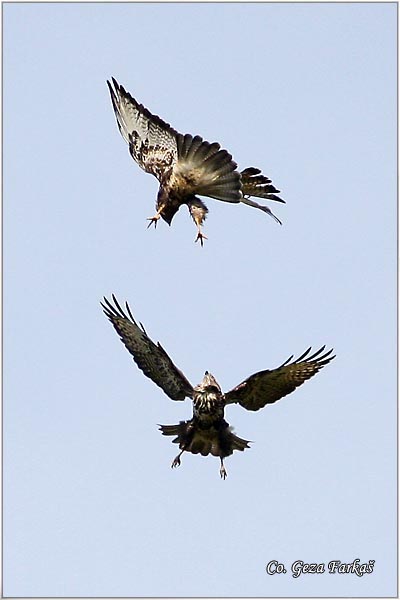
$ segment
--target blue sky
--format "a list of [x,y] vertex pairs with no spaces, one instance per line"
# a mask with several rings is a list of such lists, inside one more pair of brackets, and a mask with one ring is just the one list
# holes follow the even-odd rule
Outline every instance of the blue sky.
[[[4,207],[4,595],[9,596],[389,596],[396,591],[396,3],[226,4],[29,4],[4,4]],[[125,301],[153,339],[160,341],[193,385],[210,369],[226,391],[257,370],[279,366],[290,354],[300,355],[309,345],[334,347],[337,359],[293,394],[255,414],[232,405],[225,414],[239,436],[255,441],[250,449],[226,459],[228,480],[220,481],[218,459],[184,455],[180,469],[169,469],[177,448],[156,427],[191,418],[191,403],[172,402],[138,370],[99,308],[99,300],[112,292]],[[193,243],[197,232],[184,206],[170,227],[161,222],[156,231],[146,229],[146,218],[153,215],[158,182],[135,166],[116,127],[105,81],[113,75],[142,103],[183,133],[198,134],[227,148],[241,167],[256,166],[271,177],[287,204],[271,206],[284,226],[251,208],[209,200],[205,248]],[[292,562],[350,562],[375,560],[374,573],[365,576],[320,574],[291,577]],[[288,574],[267,575],[264,568],[271,559],[285,564]]]

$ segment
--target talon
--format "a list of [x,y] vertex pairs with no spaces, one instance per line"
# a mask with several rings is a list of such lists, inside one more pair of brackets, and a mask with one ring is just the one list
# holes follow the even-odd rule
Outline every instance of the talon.
[[158,221],[160,217],[160,215],[158,214],[154,216],[146,219],[150,221],[150,222],[147,227],[148,228],[150,228],[153,223],[156,229]]
[[220,475],[223,480],[225,480],[227,476],[227,473],[224,467],[223,461],[221,457],[221,464],[220,471]]
[[203,247],[203,240],[207,240],[209,238],[199,231],[195,240],[195,244],[199,239],[202,247]]
[[180,466],[181,463],[179,455],[173,460],[173,461],[171,465],[171,468],[174,468]]

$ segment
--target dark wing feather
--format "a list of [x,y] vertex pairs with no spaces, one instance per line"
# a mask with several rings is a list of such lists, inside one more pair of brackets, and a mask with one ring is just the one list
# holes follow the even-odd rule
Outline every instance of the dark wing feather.
[[280,192],[272,183],[271,179],[261,173],[261,170],[253,167],[249,167],[240,172],[243,195],[254,196],[284,203],[286,202],[275,194]]
[[264,407],[265,405],[273,403],[292,392],[298,387],[317,373],[321,368],[327,364],[335,357],[330,354],[334,351],[330,350],[324,353],[325,345],[313,354],[309,355],[311,347],[297,359],[293,360],[293,355],[279,367],[273,370],[265,370],[254,374],[230,391],[225,396],[225,404],[238,403],[248,410],[256,411]]
[[240,173],[241,179],[243,197],[241,201],[245,204],[259,209],[270,215],[273,218],[280,224],[283,224],[281,222],[268,207],[259,204],[249,198],[250,196],[263,198],[268,200],[272,200],[284,203],[286,202],[275,194],[280,192],[272,183],[269,178],[261,174],[261,170],[250,166],[250,168],[245,169]]
[[160,180],[167,169],[171,168],[178,158],[177,141],[177,132],[170,125],[138,103],[113,77],[111,82],[107,81],[117,122],[121,135],[129,145],[129,149],[133,158],[142,169],[154,175]]
[[110,320],[125,346],[132,356],[134,360],[143,373],[157,384],[172,400],[183,400],[187,397],[192,397],[193,389],[191,385],[180,370],[176,367],[168,355],[159,343],[157,345],[149,338],[142,325],[138,326],[133,317],[127,302],[126,305],[127,316],[114,295],[112,295],[115,307],[104,297],[105,304],[101,303],[105,314]]

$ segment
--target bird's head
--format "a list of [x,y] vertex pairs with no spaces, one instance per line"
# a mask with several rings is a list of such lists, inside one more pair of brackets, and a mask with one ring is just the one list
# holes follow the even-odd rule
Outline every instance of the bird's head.
[[172,220],[179,208],[174,206],[169,205],[164,207],[160,214],[164,221],[166,221],[170,226],[172,221]]
[[176,213],[179,209],[179,204],[170,201],[168,191],[162,186],[160,186],[157,199],[157,209],[161,209],[160,214],[164,221],[171,225],[172,220]]
[[221,389],[217,381],[212,374],[207,371],[206,371],[202,381],[197,387],[201,389],[201,391],[204,391],[217,393],[221,393]]

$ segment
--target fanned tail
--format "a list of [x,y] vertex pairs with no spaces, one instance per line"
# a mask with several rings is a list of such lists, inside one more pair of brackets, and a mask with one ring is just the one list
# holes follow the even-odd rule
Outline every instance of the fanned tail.
[[189,134],[184,135],[178,134],[177,138],[178,156],[178,161],[174,168],[174,175],[183,178],[187,185],[191,185],[193,194],[203,195],[224,201],[238,203],[242,199],[240,175],[237,169],[237,164],[232,160],[232,156],[216,142],[212,143],[205,141],[199,136],[194,137]]
[[233,434],[232,429],[225,420],[220,421],[206,428],[202,428],[194,419],[187,421],[182,421],[176,425],[160,425],[159,427],[163,435],[170,436],[178,436],[171,442],[179,444],[179,448],[191,453],[206,456],[209,454],[223,458],[232,454],[234,450],[242,451],[249,447],[249,441],[243,439]]

